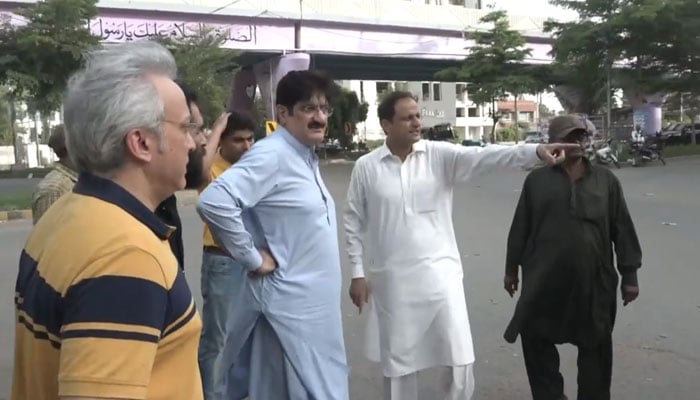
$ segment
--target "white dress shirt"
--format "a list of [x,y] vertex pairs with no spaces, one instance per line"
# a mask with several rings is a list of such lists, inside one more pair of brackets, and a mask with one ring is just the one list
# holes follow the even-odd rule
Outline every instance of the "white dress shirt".
[[384,145],[359,159],[353,169],[344,218],[348,254],[351,261],[353,278],[367,277],[372,293],[369,307],[366,351],[369,359],[381,363],[386,377],[400,376],[435,366],[457,366],[474,363],[474,354],[463,287],[463,272],[452,221],[453,189],[455,183],[464,182],[478,174],[498,168],[526,168],[537,164],[536,145],[469,147],[447,143],[422,140],[414,144],[412,151],[403,162]]

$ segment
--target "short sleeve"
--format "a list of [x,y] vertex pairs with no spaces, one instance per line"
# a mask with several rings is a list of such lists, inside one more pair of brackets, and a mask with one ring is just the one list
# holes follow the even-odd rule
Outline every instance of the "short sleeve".
[[164,328],[168,306],[168,292],[161,266],[155,257],[142,249],[128,248],[106,259],[96,260],[95,264],[110,264],[107,268],[94,267],[95,271],[108,271],[108,273],[84,277],[69,287],[64,298],[64,313],[61,328],[61,341],[59,373],[59,396],[145,399],[158,346]]

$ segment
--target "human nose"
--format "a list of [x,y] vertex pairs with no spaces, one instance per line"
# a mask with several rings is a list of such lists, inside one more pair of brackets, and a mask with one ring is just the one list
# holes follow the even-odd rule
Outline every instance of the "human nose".
[[203,145],[206,144],[206,138],[204,134],[203,130],[200,129],[194,136],[193,138],[195,143],[199,145]]
[[185,144],[188,151],[189,151],[193,150],[196,146],[195,141],[192,135],[186,135],[186,139]]

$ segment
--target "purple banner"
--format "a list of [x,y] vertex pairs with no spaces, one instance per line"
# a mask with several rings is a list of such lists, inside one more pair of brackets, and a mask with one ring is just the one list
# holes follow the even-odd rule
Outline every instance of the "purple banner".
[[[207,23],[208,16],[203,14],[188,16],[186,20],[169,19],[165,17],[148,17],[145,11],[141,18],[118,17],[102,16],[90,22],[90,30],[104,42],[120,42],[161,37],[170,37],[176,39],[183,39],[201,34],[203,27],[214,29],[214,34],[226,38],[223,47],[232,49],[285,51],[294,50],[294,26],[290,23],[286,26],[254,24],[219,24]],[[460,59],[466,56],[474,42],[446,30],[444,34],[417,34],[402,32],[388,32],[375,29],[370,25],[358,25],[356,29],[321,28],[302,26],[301,33],[301,51],[321,52],[366,55],[381,55],[411,58]],[[529,43],[525,45],[533,51],[527,61],[531,63],[551,63],[551,44]],[[15,25],[23,24],[23,19],[15,14],[3,13]],[[103,10],[103,15],[109,15],[109,11]]]

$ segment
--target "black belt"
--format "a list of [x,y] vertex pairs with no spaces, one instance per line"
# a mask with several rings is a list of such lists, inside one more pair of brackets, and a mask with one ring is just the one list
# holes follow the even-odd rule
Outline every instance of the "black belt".
[[229,254],[220,248],[216,246],[204,246],[203,249],[204,252],[220,255],[227,256],[228,258]]

